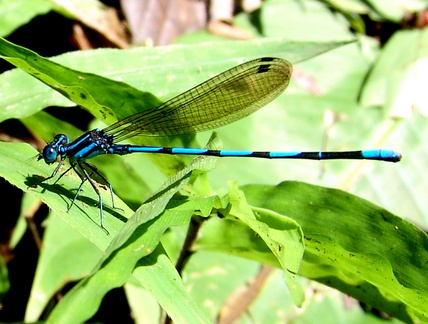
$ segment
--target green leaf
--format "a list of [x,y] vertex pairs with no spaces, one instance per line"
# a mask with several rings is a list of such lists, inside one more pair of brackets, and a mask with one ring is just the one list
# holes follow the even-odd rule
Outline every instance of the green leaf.
[[0,36],[4,37],[9,35],[15,30],[24,25],[30,21],[35,17],[39,15],[42,15],[50,11],[54,6],[52,2],[47,0],[16,0],[12,1],[4,0],[0,0],[0,12],[2,12],[2,18],[0,21]]
[[269,209],[292,218],[301,225],[305,238],[306,250],[300,274],[327,284],[395,317],[406,321],[418,319],[424,321],[428,320],[428,285],[426,280],[428,253],[428,236],[412,224],[367,201],[339,190],[324,188],[296,182],[284,182],[277,186],[250,185],[242,188],[250,204]]
[[127,283],[124,288],[134,321],[137,323],[161,323],[161,309],[156,301],[151,294],[142,287],[135,280]]
[[[396,3],[386,0],[370,0],[368,2],[380,16],[384,19],[390,20],[398,23],[400,21],[403,19],[407,12],[411,11],[412,3],[417,6],[417,1],[409,1],[402,3]],[[418,10],[422,10],[422,4],[420,4],[421,8]]]
[[214,218],[209,220],[203,227],[200,235],[194,246],[194,250],[202,250],[217,251],[238,256],[281,267],[284,271],[284,279],[297,305],[301,305],[304,300],[304,294],[301,286],[296,280],[295,274],[298,272],[304,251],[303,238],[300,227],[294,220],[286,218],[271,211],[258,208],[251,208],[246,202],[242,192],[232,185],[229,193],[223,198],[230,202],[227,206],[219,209],[219,214],[226,218],[219,220]]
[[[216,60],[212,60],[212,44],[206,44],[183,46],[174,46],[166,52],[163,48],[147,49],[137,49],[128,51],[106,50],[73,53],[57,58],[86,70],[97,71],[134,83],[138,80],[144,81],[157,89],[169,89],[169,97],[180,92],[175,85],[180,85],[184,91],[211,76],[213,72],[228,68],[240,61],[262,55],[285,56],[295,61],[303,60],[326,51],[349,43],[349,41],[311,42],[290,42],[280,38],[274,38],[242,42],[224,42],[220,44],[229,51]],[[86,73],[66,68],[38,56],[32,52],[6,42],[1,42],[0,47],[10,59],[34,71],[39,70],[46,71],[38,75],[48,82],[53,82],[52,87],[59,85],[62,92],[75,98],[78,103],[88,108],[95,115],[105,119],[105,112],[102,107],[107,101],[111,102],[110,108],[118,118],[129,115],[129,111],[123,105],[123,97],[129,90],[131,97],[139,91],[117,82],[93,75],[86,76],[94,82],[87,82],[79,77]],[[50,90],[35,80],[31,83],[29,77],[22,78],[17,74],[11,72],[4,75],[4,83],[10,86],[2,89],[4,109],[0,109],[0,118],[20,117],[25,116],[49,105],[64,105],[64,99],[56,100],[57,96],[52,95],[56,91]],[[168,177],[184,166],[182,160],[175,156],[168,157],[150,156]],[[150,100],[144,100],[146,93],[139,93],[136,101],[130,99],[125,102],[134,112],[154,107]],[[154,139],[134,139],[138,144],[149,145],[177,145],[190,144],[186,140],[176,143],[169,143],[163,139],[159,142]],[[88,100],[83,100],[78,94],[81,89]],[[128,69],[133,63],[141,68]],[[185,64],[181,63],[188,60],[193,63]],[[121,95],[114,95],[116,90]],[[33,58],[25,61],[25,57]],[[43,121],[38,125],[46,125]],[[91,93],[91,98],[85,94]],[[232,139],[238,138],[233,134]],[[246,132],[252,129],[247,127]]]
[[102,251],[99,249],[86,238],[76,231],[71,229],[58,215],[51,213],[47,221],[48,225],[44,234],[43,241],[43,248],[41,251],[33,284],[26,312],[26,321],[31,322],[37,321],[45,309],[49,301],[53,298],[54,294],[61,290],[65,285],[73,281],[77,281],[90,274],[96,264],[98,259],[102,256]]
[[[261,11],[261,15],[260,19],[264,22],[263,27],[263,34],[271,37],[275,36],[286,35],[287,39],[294,40],[333,41],[355,38],[348,29],[348,22],[339,15],[335,15],[329,7],[321,1],[315,1],[311,0],[302,2],[275,0],[266,1]],[[284,12],[287,16],[286,22],[284,22]],[[305,24],[300,23],[305,20]]]
[[120,106],[123,114],[118,116],[121,118],[130,115],[138,111],[140,106],[152,107],[161,103],[154,96],[148,93],[144,93],[122,82],[114,81],[89,73],[74,70],[48,60],[25,48],[13,44],[3,39],[0,39],[0,57],[13,64],[33,76],[60,93],[78,105],[88,108],[97,117],[110,123],[116,121],[117,117],[110,108]]
[[[83,280],[65,296],[49,316],[62,323],[82,322],[92,316],[96,311],[104,295],[113,288],[123,286],[131,273],[149,291],[154,295],[156,299],[174,321],[179,322],[208,322],[196,304],[189,299],[174,266],[169,259],[164,256],[163,248],[159,246],[160,239],[165,230],[172,226],[187,224],[195,210],[205,210],[199,200],[184,199],[172,201],[172,197],[187,184],[194,170],[199,169],[203,170],[207,168],[207,159],[200,158],[169,181],[145,204],[131,217],[112,242],[91,276]],[[174,296],[175,303],[170,303],[171,296]],[[202,200],[210,206],[209,200]]]
[[[174,265],[162,256],[162,251],[157,249],[157,254],[141,260],[142,257],[149,255],[157,248],[161,236],[166,229],[172,226],[186,224],[196,209],[208,212],[210,204],[206,199],[186,202],[178,200],[168,212],[162,213],[171,198],[190,178],[192,169],[211,169],[210,158],[199,158],[196,162],[173,178],[145,205],[129,220],[120,234],[116,235],[114,241],[110,242],[111,238],[123,224],[119,219],[115,218],[110,209],[105,207],[105,225],[112,235],[106,235],[98,225],[99,210],[97,206],[80,208],[80,200],[87,201],[87,198],[79,198],[69,213],[66,212],[67,206],[73,196],[66,188],[77,188],[80,182],[78,177],[71,175],[64,176],[55,186],[41,184],[41,188],[30,188],[26,186],[34,184],[33,174],[49,174],[49,167],[41,163],[32,163],[27,159],[36,152],[27,145],[21,144],[0,143],[0,175],[23,190],[41,198],[45,202],[60,216],[84,235],[100,249],[105,250],[110,246],[103,258],[104,262],[99,261],[100,272],[93,269],[93,275],[81,283],[65,297],[51,315],[60,321],[81,322],[88,318],[95,312],[105,293],[115,287],[123,285],[136,266],[134,275],[141,284],[148,287],[157,300],[172,318],[180,322],[179,318],[185,314],[186,322],[193,322],[193,318],[200,322],[204,322],[204,316],[189,298],[178,278]],[[45,292],[51,292],[61,284],[64,273],[51,277],[52,282],[35,284],[35,290],[44,285]],[[29,316],[36,316],[44,305],[32,303]],[[42,258],[40,269],[52,262],[48,255]],[[125,210],[124,215],[130,211],[122,202],[116,200],[116,205]],[[171,305],[170,301],[171,295],[177,296],[177,300],[182,301]],[[49,255],[59,253],[54,249],[49,249]],[[151,286],[160,281],[164,284]],[[103,197],[108,197],[108,193],[102,193]],[[157,264],[153,270],[153,263]],[[93,193],[89,191],[93,198]]]
[[[296,280],[296,274],[300,267],[300,263],[304,253],[303,234],[298,224],[290,219],[286,219],[275,213],[260,209],[253,211],[247,203],[243,194],[237,188],[233,188],[229,194],[231,207],[229,215],[239,219],[255,232],[269,248],[284,270],[284,278],[291,292],[296,305],[301,306],[305,298],[303,290],[299,283]],[[236,235],[241,235],[238,231]],[[286,247],[284,250],[282,246]]]
[[[428,102],[424,86],[428,81],[428,50],[425,45],[428,40],[428,31],[425,29],[416,29],[412,30],[405,30],[396,32],[388,41],[371,72],[362,93],[362,103],[368,106],[386,106],[390,115],[394,117],[409,117],[413,114],[415,110],[426,116],[428,115]],[[403,47],[408,50],[402,51]]]
[[[46,177],[51,174],[52,168],[45,164],[36,162],[35,158],[39,153],[26,144],[0,143],[1,159],[0,176],[8,181],[22,190],[40,198],[44,202],[53,210],[64,219],[64,221],[81,233],[98,246],[105,249],[110,239],[105,234],[99,226],[100,218],[100,213],[97,204],[98,198],[93,190],[85,190],[85,187],[73,206],[67,211],[74,196],[73,190],[77,189],[81,182],[80,178],[75,174],[69,173],[54,185],[45,183],[42,183],[35,188],[33,186],[40,180],[40,176]],[[123,220],[126,216],[131,214],[131,210],[119,199],[115,198],[115,206],[121,209],[121,213],[111,208],[106,204],[104,205],[105,225],[110,231],[114,232],[123,226]],[[108,190],[100,190],[104,202],[109,202],[111,199]]]
[[[167,51],[163,47],[149,48],[137,48],[125,51],[107,49],[69,53],[55,58],[56,62],[73,67],[69,68],[39,56],[31,51],[0,39],[0,56],[37,78],[54,89],[50,89],[19,71],[6,72],[0,79],[5,86],[2,90],[2,102],[0,106],[0,120],[25,117],[47,106],[68,106],[72,104],[54,92],[58,91],[109,124],[139,111],[152,108],[160,103],[155,97],[146,92],[139,91],[130,85],[140,88],[142,84],[146,91],[153,92],[162,97],[168,99],[206,80],[214,73],[219,73],[239,63],[261,56],[279,56],[295,62],[304,60],[340,46],[346,45],[350,41],[320,42],[290,42],[280,38],[267,39],[238,42],[225,42],[216,45],[228,50],[213,60],[213,43],[203,43],[198,45],[178,46],[169,46]],[[127,83],[115,81],[111,79],[120,79]]]

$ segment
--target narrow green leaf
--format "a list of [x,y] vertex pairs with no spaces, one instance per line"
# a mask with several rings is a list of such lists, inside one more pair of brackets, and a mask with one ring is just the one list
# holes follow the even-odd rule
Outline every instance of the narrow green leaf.
[[[159,259],[163,249],[158,247],[161,236],[169,227],[188,223],[195,210],[204,210],[198,200],[191,200],[187,199],[171,201],[172,197],[188,183],[193,170],[210,168],[206,161],[211,159],[199,158],[188,167],[171,179],[128,220],[121,232],[116,235],[92,275],[80,282],[65,296],[50,315],[56,321],[62,323],[78,323],[83,322],[94,314],[98,308],[104,295],[111,289],[124,285],[131,273],[137,268],[135,275],[142,285],[149,285],[152,293],[171,318],[178,322],[188,322],[186,319],[197,318],[197,322],[206,322],[205,316],[196,305],[187,298],[181,298],[187,295],[173,264],[169,261],[153,266]],[[160,276],[175,277],[172,281],[164,279],[164,285],[153,287],[151,282]],[[178,300],[173,306],[170,302],[171,295],[176,296]],[[180,319],[185,313],[186,321]],[[156,255],[148,258],[155,250]]]

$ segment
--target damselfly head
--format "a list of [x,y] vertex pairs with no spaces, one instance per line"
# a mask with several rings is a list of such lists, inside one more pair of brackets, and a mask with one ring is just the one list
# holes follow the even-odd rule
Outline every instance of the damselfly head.
[[52,144],[49,144],[45,146],[42,152],[42,157],[45,161],[47,164],[51,164],[57,161],[59,157],[58,151],[57,147]]

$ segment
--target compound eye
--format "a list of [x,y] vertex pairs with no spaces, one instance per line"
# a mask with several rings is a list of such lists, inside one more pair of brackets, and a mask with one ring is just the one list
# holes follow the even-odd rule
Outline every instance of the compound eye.
[[47,164],[50,164],[55,162],[58,156],[58,152],[50,145],[46,145],[48,146],[45,146],[42,152],[43,159],[44,159]]

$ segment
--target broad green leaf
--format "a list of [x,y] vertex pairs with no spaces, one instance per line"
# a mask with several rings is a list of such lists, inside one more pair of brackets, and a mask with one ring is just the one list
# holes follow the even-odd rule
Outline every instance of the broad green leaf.
[[242,188],[250,204],[269,209],[292,218],[301,225],[305,238],[306,251],[300,274],[327,284],[391,315],[406,321],[418,319],[423,321],[427,320],[428,283],[426,279],[428,254],[427,250],[428,238],[426,234],[412,224],[367,201],[338,190],[323,188],[295,182],[284,182],[277,186],[269,186],[255,185]]
[[[291,40],[302,39],[316,41],[326,41],[349,39],[353,38],[352,34],[343,26],[348,24],[340,15],[334,15],[327,5],[320,1],[311,0],[302,2],[277,0],[267,0],[261,11],[261,19],[266,22],[263,26],[263,31],[264,35],[275,36],[285,36]],[[283,28],[287,25],[294,26],[299,26],[299,28]],[[287,13],[287,23],[284,25],[284,13]],[[305,24],[301,24],[300,21],[305,21]]]

